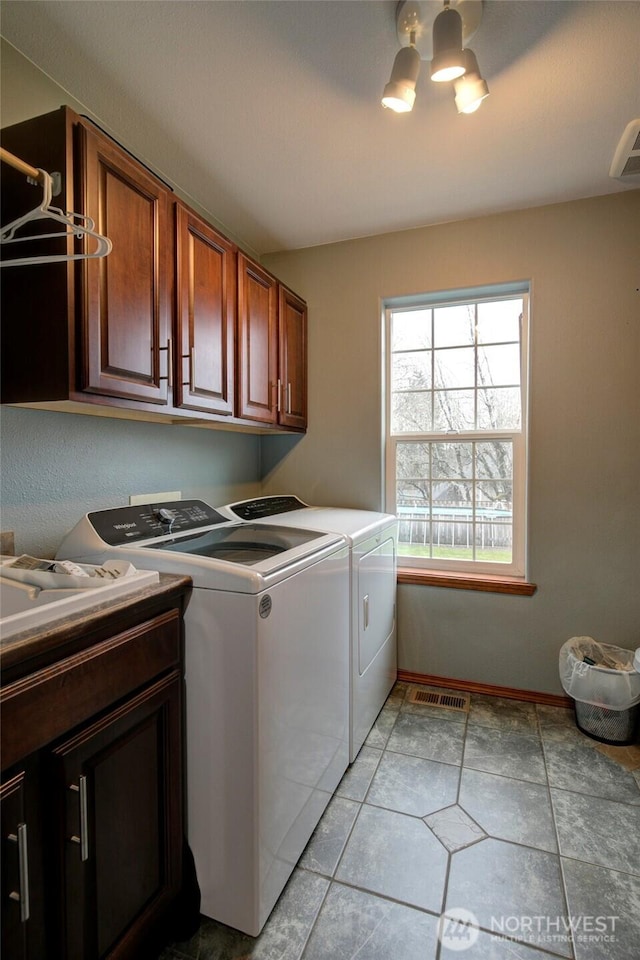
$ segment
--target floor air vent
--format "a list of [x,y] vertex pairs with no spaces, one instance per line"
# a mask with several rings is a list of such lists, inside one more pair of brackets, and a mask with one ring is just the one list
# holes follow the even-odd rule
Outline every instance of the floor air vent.
[[411,687],[407,699],[409,703],[460,711],[465,713],[469,711],[470,699],[470,694],[455,694],[445,693],[434,689]]

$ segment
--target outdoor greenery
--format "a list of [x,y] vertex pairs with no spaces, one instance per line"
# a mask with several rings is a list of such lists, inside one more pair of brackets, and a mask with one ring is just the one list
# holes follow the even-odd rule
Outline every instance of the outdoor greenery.
[[478,561],[511,563],[512,556],[510,548],[477,548],[474,559],[471,547],[452,547],[434,546],[431,554],[428,545],[398,543],[398,555],[439,559],[474,560]]

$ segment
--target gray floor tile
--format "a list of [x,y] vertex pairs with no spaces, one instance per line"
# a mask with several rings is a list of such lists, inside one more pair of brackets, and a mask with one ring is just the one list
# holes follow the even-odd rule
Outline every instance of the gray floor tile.
[[[546,782],[548,768],[571,918],[576,928],[576,960],[640,960],[640,771],[630,772],[595,749],[596,743],[578,731],[571,710],[541,705],[535,706],[536,730],[531,706],[500,698],[474,697],[472,716],[406,703],[407,683],[397,683],[355,763],[349,768],[302,858],[259,938],[251,938],[206,918],[191,941],[169,944],[158,960],[303,960],[364,960],[454,960],[454,954],[469,960],[541,960],[545,957],[571,956],[571,946],[561,939],[569,922],[554,844]],[[465,943],[463,953],[444,941],[438,955],[434,941],[450,862],[447,907],[462,907],[476,914],[484,930],[473,930],[475,943]],[[581,928],[603,917],[616,941],[603,941],[597,930],[581,937]],[[500,937],[500,924],[508,920],[510,937],[519,933],[519,943]],[[526,930],[528,919],[541,917],[537,929]],[[465,737],[464,765],[459,767]]]
[[516,779],[546,784],[546,775],[540,739],[503,732],[499,730],[481,726],[468,726],[463,766]]
[[398,718],[387,745],[389,750],[451,764],[460,764],[462,759],[465,727],[458,723],[454,724],[431,715],[425,716],[402,712]]
[[591,746],[578,742],[563,742],[544,740],[544,750],[550,786],[614,800],[640,804],[640,790],[634,777],[616,762],[602,754]]
[[456,802],[460,772],[458,767],[421,758],[386,751],[383,755],[366,798],[367,803],[415,816],[422,817]]
[[492,837],[524,844],[555,853],[557,848],[553,818],[548,789],[546,785],[516,780],[470,769],[464,767],[462,776],[459,803]]
[[365,746],[383,749],[386,745],[394,725],[400,709],[400,703],[398,702],[385,704],[385,705],[378,716],[370,732],[365,741]]
[[[607,957],[613,960],[637,960],[640,950],[640,878],[573,860],[562,859],[562,868],[564,873],[570,914],[576,926],[575,951],[577,960],[602,960]],[[591,918],[598,918],[601,928],[592,932],[586,928]],[[605,936],[615,936],[615,941],[603,941]]]
[[453,852],[486,837],[486,833],[482,829],[460,806],[455,804],[423,818],[425,822],[448,850]]
[[446,904],[447,910],[456,906],[470,911],[477,917],[480,926],[489,931],[507,930],[516,939],[570,958],[572,954],[570,944],[551,940],[555,932],[555,925],[548,928],[546,924],[529,925],[528,920],[533,917],[550,918],[551,923],[567,915],[561,882],[559,858],[553,854],[492,839],[487,839],[452,855]]
[[360,804],[350,800],[335,796],[330,802],[299,861],[299,866],[318,873],[332,876],[345,846],[352,827],[360,808]]
[[563,856],[601,865],[616,870],[640,875],[640,807],[562,790],[551,789],[551,794],[560,845],[560,851]]
[[596,742],[591,740],[577,728],[573,709],[537,704],[536,709],[542,740],[548,740],[576,742],[591,745]]
[[538,736],[538,726],[536,710],[534,704],[511,699],[472,694],[469,715],[469,724],[485,726],[507,732],[534,736]]
[[393,957],[403,960],[435,960],[437,945],[437,918],[406,906],[389,901],[333,882],[303,956],[304,960],[388,960]]
[[402,704],[405,698],[409,685],[407,682],[401,681],[396,681],[387,699],[386,704],[393,704],[398,703]]
[[213,920],[204,919],[198,932],[189,942],[171,945],[178,954],[194,960],[299,960],[330,883],[326,878],[296,868],[259,937],[253,938]]
[[437,913],[441,911],[447,863],[447,852],[421,820],[398,813],[373,807],[365,804],[356,823],[337,871],[335,878],[365,889]]
[[451,948],[446,945],[446,937],[444,938],[440,956],[440,960],[551,960],[549,953],[540,951],[532,947],[500,937],[494,936],[483,931],[477,931],[477,933],[471,932],[470,939],[466,943],[452,939]]
[[336,795],[361,802],[364,798],[382,755],[382,750],[364,745],[360,750],[353,764],[348,768],[336,790]]

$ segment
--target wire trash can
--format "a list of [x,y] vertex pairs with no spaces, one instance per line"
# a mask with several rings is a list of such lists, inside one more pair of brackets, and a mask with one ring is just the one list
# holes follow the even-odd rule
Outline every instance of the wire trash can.
[[622,746],[634,743],[640,715],[640,651],[632,651],[599,642],[590,637],[573,637],[562,646],[559,659],[560,677],[563,689],[574,700],[576,725],[586,735],[603,743]]

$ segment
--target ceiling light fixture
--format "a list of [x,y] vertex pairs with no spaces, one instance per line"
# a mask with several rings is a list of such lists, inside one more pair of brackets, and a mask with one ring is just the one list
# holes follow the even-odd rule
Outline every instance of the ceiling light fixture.
[[455,102],[458,113],[473,113],[479,108],[482,102],[489,94],[488,83],[482,78],[476,57],[472,50],[464,49],[465,71],[464,75],[454,80]]
[[431,80],[438,82],[444,82],[454,80],[464,74],[465,68],[463,52],[462,25],[462,19],[459,13],[450,7],[449,0],[445,0],[445,9],[436,17],[433,27],[433,57],[431,63]]
[[456,86],[456,106],[459,112],[473,112],[488,94],[488,86],[482,77],[474,53],[465,48],[478,29],[482,16],[483,0],[443,0],[426,0],[400,0],[396,9],[396,28],[400,49],[395,58],[390,79],[383,90],[382,105],[396,112],[407,113],[412,110],[416,99],[416,88],[421,60],[431,61],[430,77],[437,82],[453,81]]
[[396,55],[390,79],[385,87],[382,99],[383,106],[399,113],[404,113],[412,110],[416,98],[415,88],[420,69],[421,61],[420,55],[415,46],[415,33],[411,32],[409,46],[402,48]]

